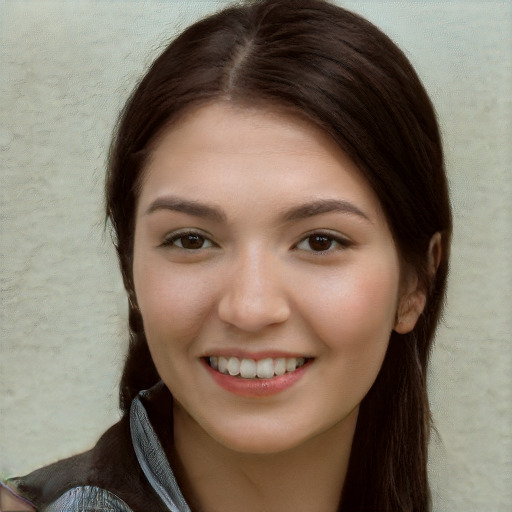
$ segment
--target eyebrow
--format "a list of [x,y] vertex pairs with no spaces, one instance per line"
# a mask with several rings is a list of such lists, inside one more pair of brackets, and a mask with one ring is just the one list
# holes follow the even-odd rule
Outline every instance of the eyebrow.
[[[282,215],[283,222],[291,222],[301,220],[323,214],[337,212],[357,216],[369,222],[371,222],[368,216],[360,209],[352,203],[346,200],[330,199],[317,199],[287,210]],[[166,210],[175,211],[221,223],[227,221],[227,216],[219,207],[205,203],[193,200],[185,199],[173,196],[158,198],[149,206],[144,215],[148,215],[160,210]]]
[[218,222],[226,222],[227,218],[225,213],[218,207],[197,201],[180,198],[172,196],[158,198],[149,206],[144,215],[148,215],[160,210],[167,210],[180,212],[197,217],[203,218]]
[[331,199],[318,199],[293,208],[284,213],[283,218],[286,222],[301,220],[318,215],[329,213],[336,212],[357,216],[369,222],[371,222],[369,218],[364,212],[351,202],[345,200]]

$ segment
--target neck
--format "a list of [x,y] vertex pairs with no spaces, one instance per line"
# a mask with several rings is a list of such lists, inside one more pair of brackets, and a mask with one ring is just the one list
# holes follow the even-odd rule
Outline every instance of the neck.
[[174,419],[175,452],[172,457],[174,469],[184,495],[192,510],[196,512],[233,512],[243,510],[247,512],[284,512],[302,510],[310,512],[337,512],[346,474],[357,417],[357,410],[339,424],[294,448],[283,452],[268,454],[241,453],[223,446],[208,435],[188,414],[175,404]]

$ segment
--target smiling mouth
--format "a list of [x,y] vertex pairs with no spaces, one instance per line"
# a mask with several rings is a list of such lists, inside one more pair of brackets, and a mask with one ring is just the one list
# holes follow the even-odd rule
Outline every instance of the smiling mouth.
[[218,356],[211,356],[205,358],[206,363],[214,370],[222,374],[245,379],[271,379],[274,377],[281,376],[287,373],[291,373],[302,367],[313,359],[302,357],[278,358],[266,358],[257,360],[243,358]]

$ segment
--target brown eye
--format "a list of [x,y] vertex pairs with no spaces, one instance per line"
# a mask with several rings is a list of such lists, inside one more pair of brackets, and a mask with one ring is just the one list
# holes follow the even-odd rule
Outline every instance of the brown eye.
[[330,249],[334,242],[333,239],[324,235],[314,235],[316,234],[308,236],[308,243],[310,247],[313,251],[326,251]]
[[181,246],[185,249],[198,249],[202,248],[205,242],[205,238],[197,234],[189,234],[178,238],[181,242]]
[[320,232],[316,232],[311,234],[302,240],[297,244],[296,248],[304,251],[316,253],[331,253],[337,250],[341,250],[349,247],[353,244],[351,241],[341,236],[333,234]]
[[193,232],[181,232],[174,235],[165,240],[162,245],[164,247],[173,247],[181,249],[190,250],[199,250],[213,247],[214,245],[210,239],[206,237],[199,233]]

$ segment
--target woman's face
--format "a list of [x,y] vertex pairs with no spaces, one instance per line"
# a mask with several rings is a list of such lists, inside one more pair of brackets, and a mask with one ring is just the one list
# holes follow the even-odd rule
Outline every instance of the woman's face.
[[273,453],[296,447],[332,429],[342,429],[355,422],[359,403],[372,385],[380,369],[394,325],[400,290],[399,257],[377,198],[352,161],[317,127],[292,115],[215,103],[190,112],[160,137],[146,169],[136,214],[134,265],[135,288],[152,357],[160,375],[173,394],[179,411],[211,438],[234,450],[253,453]]

